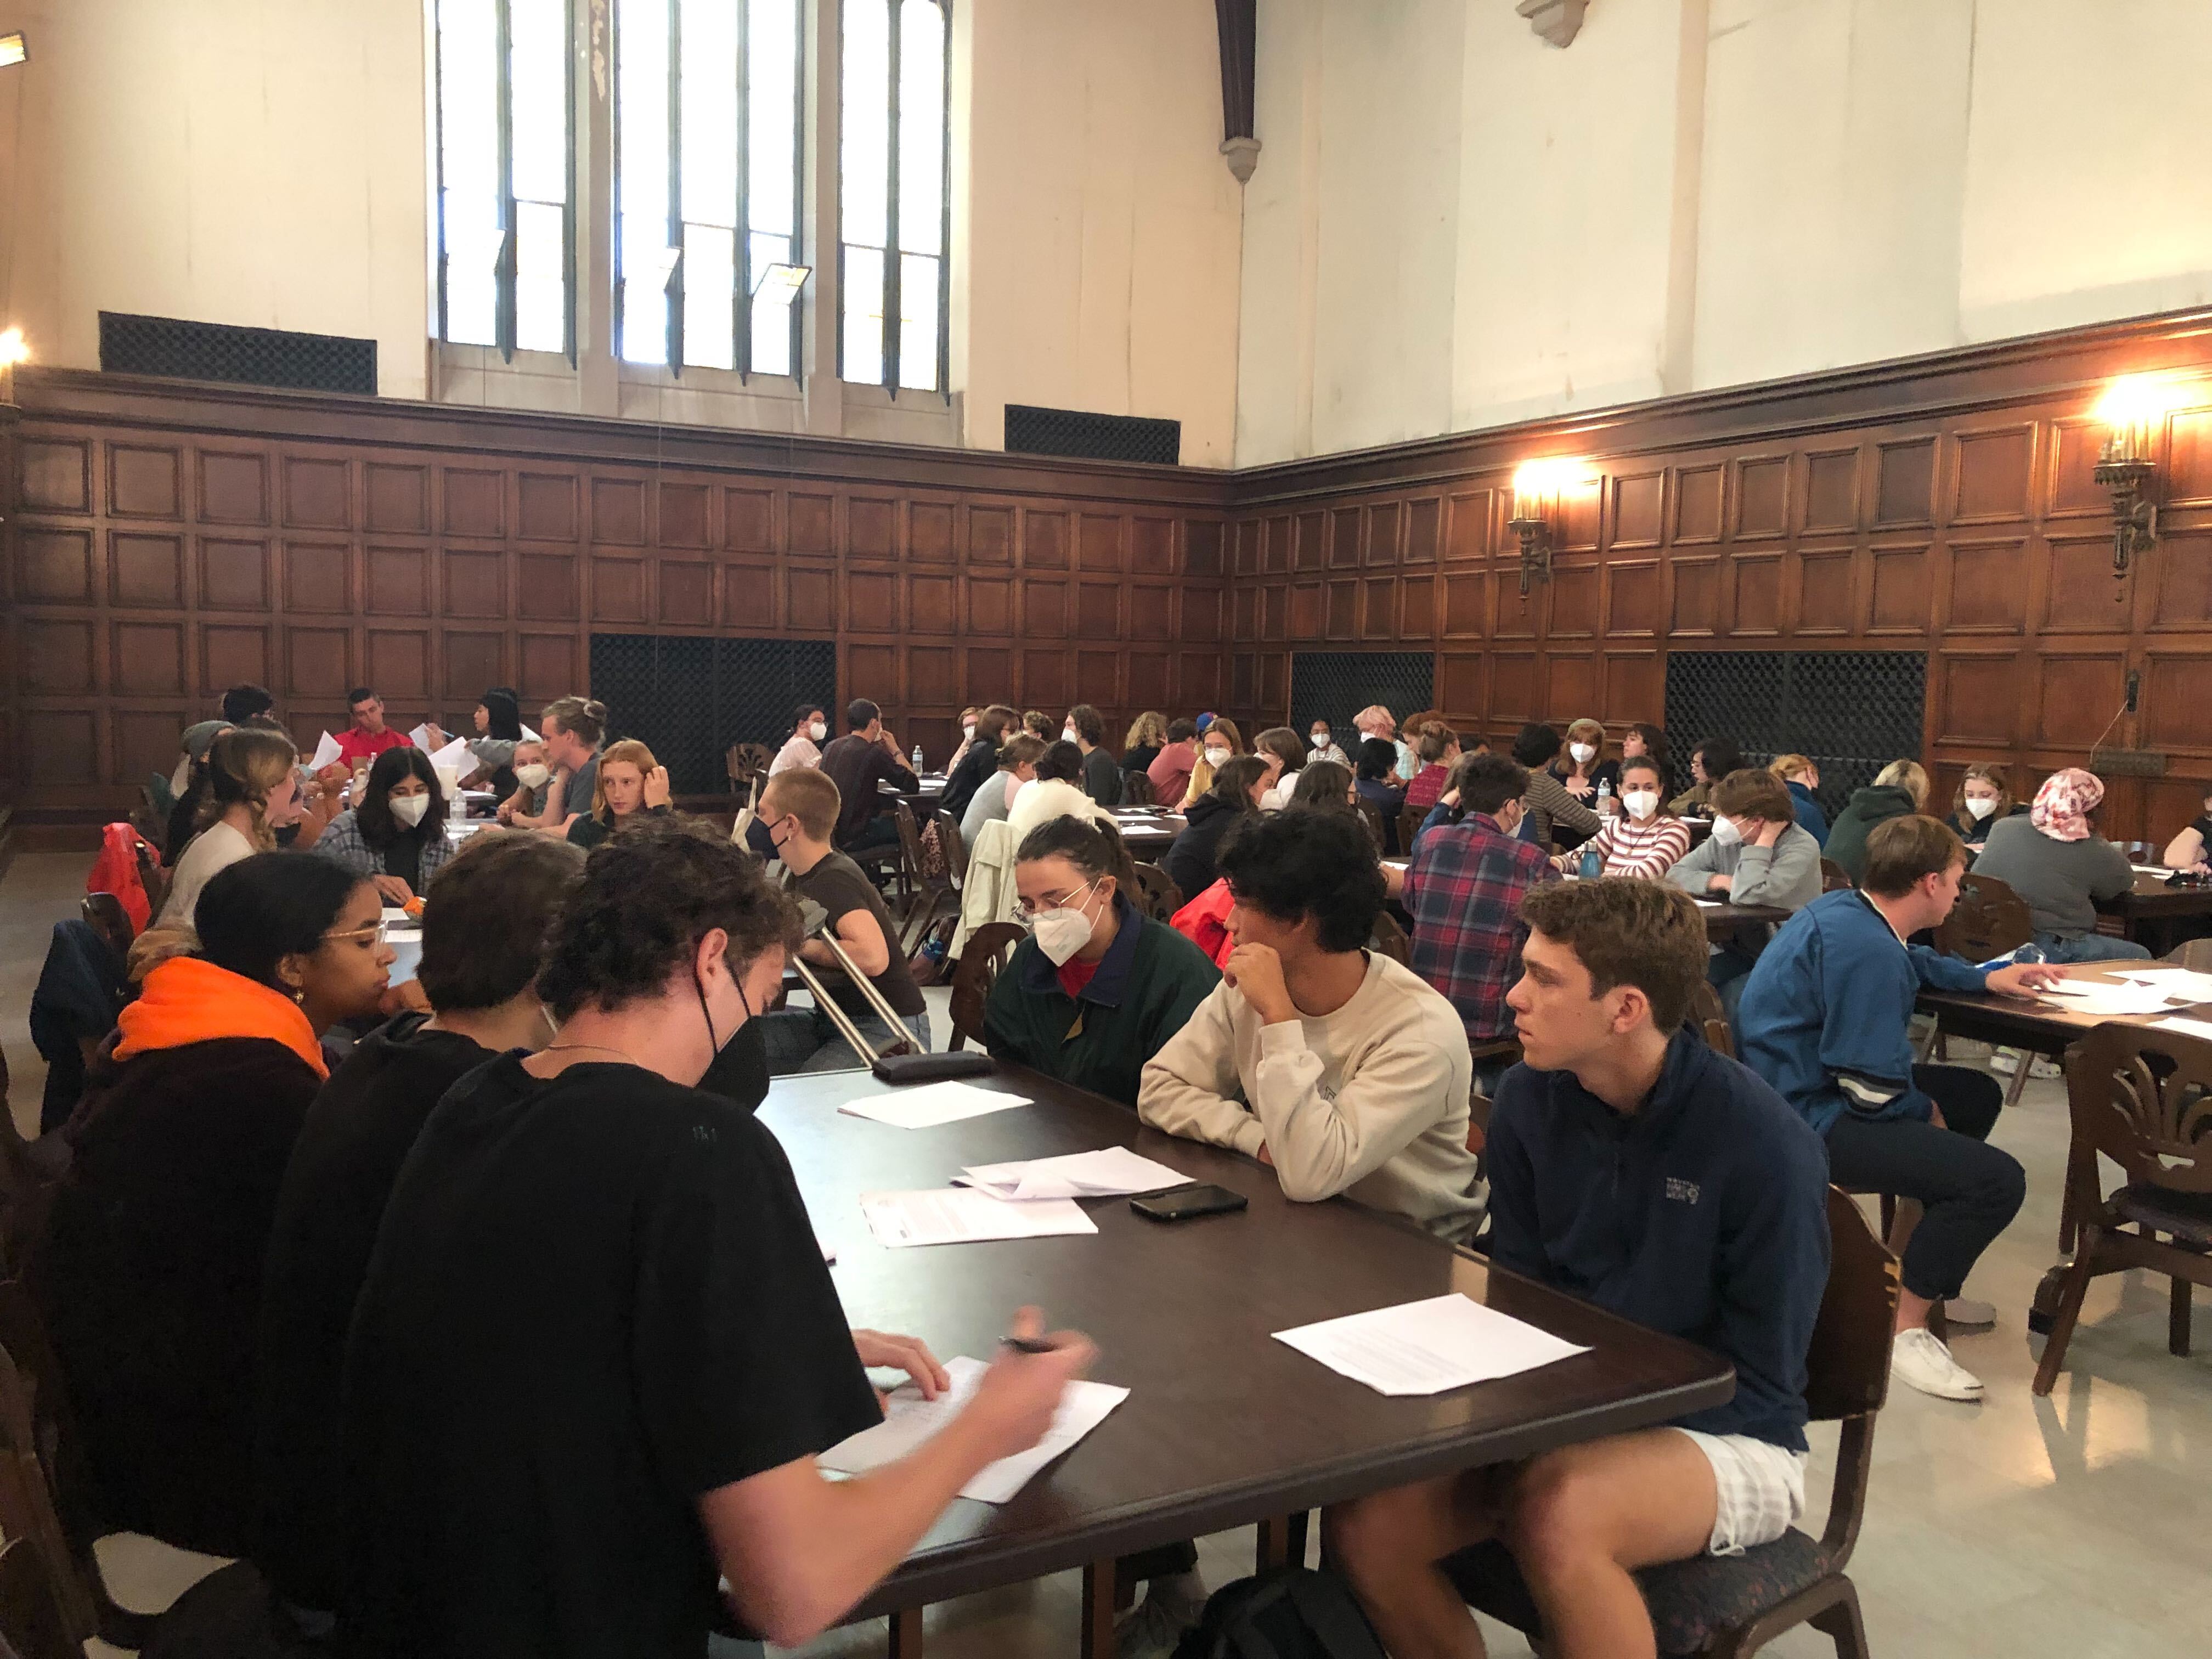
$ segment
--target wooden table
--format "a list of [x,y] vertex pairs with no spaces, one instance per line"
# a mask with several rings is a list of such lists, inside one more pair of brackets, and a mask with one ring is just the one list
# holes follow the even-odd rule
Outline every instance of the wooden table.
[[1154,861],[1165,852],[1185,826],[1186,819],[1180,814],[1140,809],[1121,809],[1115,811],[1115,823],[1133,856],[1146,861]]
[[[2063,999],[2045,996],[2021,999],[1988,994],[1922,989],[1916,1002],[1918,1009],[1936,1015],[1944,1034],[2018,1048],[2057,1058],[2076,1039],[2099,1024],[2108,1023],[2144,1024],[2174,1013],[2212,1022],[2212,1006],[2182,1002],[2155,1014],[2120,1016],[2085,1014],[2069,1006]],[[2061,969],[2067,978],[2117,981],[2122,974],[2179,969],[2171,964],[2136,961],[2069,966]]]
[[904,799],[919,811],[933,809],[941,803],[948,780],[945,775],[918,775],[919,790],[913,792],[902,791],[880,780],[878,785],[879,797],[886,800]]
[[2154,872],[2137,866],[2131,891],[2110,900],[2097,901],[2094,907],[2100,915],[2118,921],[2122,936],[2142,943],[2160,956],[2184,939],[2203,932],[2202,927],[2185,931],[2180,924],[2212,916],[2212,884],[2167,885],[2166,872]]
[[[1667,1421],[1731,1397],[1733,1370],[1717,1357],[1506,1273],[1406,1223],[1340,1199],[1315,1206],[1288,1201],[1271,1170],[1237,1155],[1143,1128],[1133,1110],[1010,1066],[980,1085],[1023,1094],[1038,1104],[927,1131],[905,1131],[837,1112],[839,1103],[886,1088],[861,1072],[776,1079],[760,1115],[787,1148],[817,1230],[838,1256],[832,1273],[853,1323],[921,1336],[939,1356],[988,1356],[1017,1305],[1039,1304],[1054,1325],[1086,1330],[1101,1347],[1094,1376],[1133,1390],[1102,1426],[1003,1507],[957,1499],[899,1568],[852,1616],[890,1618],[894,1656],[919,1655],[921,1608],[932,1602],[1077,1566],[1085,1568],[1083,1654],[1110,1655],[1117,1557],[1225,1528],[1261,1522],[1263,1558],[1287,1550],[1285,1517],[1376,1490]],[[1085,1201],[1098,1235],[891,1250],[875,1243],[857,1207],[860,1192],[943,1186],[963,1165],[1102,1148],[1126,1145],[1192,1176],[1246,1194],[1248,1211],[1171,1225],[1141,1219],[1122,1198]],[[1423,1398],[1385,1398],[1272,1340],[1274,1330],[1458,1290],[1592,1350],[1523,1376]]]

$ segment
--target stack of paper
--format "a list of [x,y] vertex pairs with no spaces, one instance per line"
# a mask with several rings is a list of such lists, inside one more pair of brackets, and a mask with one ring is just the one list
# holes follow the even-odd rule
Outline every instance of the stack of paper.
[[1587,1350],[1455,1293],[1320,1322],[1274,1334],[1278,1339],[1340,1373],[1388,1395],[1423,1395],[1519,1374]]
[[2198,1038],[2212,1039],[2212,1023],[2176,1016],[2154,1020],[2151,1022],[2154,1027]]
[[860,1097],[842,1104],[840,1112],[908,1129],[927,1128],[1031,1103],[1026,1097],[982,1089],[956,1079]]
[[2188,970],[2175,966],[2139,969],[2121,974],[2117,977],[2149,987],[2170,997],[2191,1001],[2212,1002],[2212,975]]
[[[988,1368],[984,1362],[963,1355],[945,1363],[952,1387],[933,1401],[927,1401],[911,1383],[889,1395],[885,1419],[831,1448],[817,1460],[823,1468],[850,1474],[862,1474],[912,1452],[945,1426],[969,1401]],[[1086,1380],[1069,1383],[1047,1433],[1033,1448],[986,1466],[961,1490],[960,1496],[992,1504],[1008,1503],[1038,1471],[1077,1444],[1128,1396],[1129,1389]]]
[[2170,1004],[2167,994],[2154,986],[2127,981],[2068,979],[2045,988],[2043,994],[2061,1000],[2067,1011],[2092,1018],[2130,1016],[2163,1012]]
[[942,1189],[861,1194],[860,1200],[865,1219],[880,1244],[893,1249],[951,1243],[1097,1233],[1096,1224],[1070,1199],[1048,1199],[1016,1203],[1005,1201],[971,1188],[949,1188]]
[[955,1184],[975,1188],[1000,1200],[1021,1201],[1151,1193],[1187,1183],[1192,1178],[1123,1147],[964,1169]]

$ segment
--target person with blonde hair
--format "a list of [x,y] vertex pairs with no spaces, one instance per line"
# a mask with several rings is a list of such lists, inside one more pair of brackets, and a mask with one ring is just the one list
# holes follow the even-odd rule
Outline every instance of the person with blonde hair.
[[1188,786],[1178,805],[1186,811],[1210,793],[1215,775],[1226,762],[1245,752],[1240,732],[1231,720],[1217,717],[1207,725],[1203,735],[1200,754],[1191,772]]
[[1164,714],[1156,710],[1147,710],[1137,715],[1126,734],[1121,764],[1124,773],[1147,772],[1169,742],[1169,724]]
[[1844,809],[1834,821],[1824,848],[1825,855],[1843,868],[1856,884],[1864,875],[1866,836],[1875,824],[1894,817],[1919,814],[1925,805],[1930,787],[1926,772],[1917,763],[1901,758],[1882,768],[1871,785],[1854,791]]
[[671,789],[667,769],[658,763],[650,748],[639,739],[625,738],[609,745],[598,757],[596,785],[589,812],[572,820],[566,839],[587,850],[621,830],[671,811]]
[[[1990,763],[1976,763],[1966,766],[1954,798],[1953,811],[1946,822],[1970,849],[1979,849],[1996,821],[2028,811],[2027,806],[2014,799],[2004,768]],[[2178,838],[2166,860],[2169,867],[2185,867],[2171,855],[2180,844]]]
[[1828,820],[1815,795],[1820,781],[1817,763],[1802,754],[1788,753],[1777,756],[1766,769],[1789,790],[1796,809],[1797,823],[1825,847],[1829,833]]
[[169,895],[153,927],[193,936],[195,910],[202,889],[217,872],[256,854],[277,849],[276,830],[300,819],[302,811],[298,786],[298,752],[289,738],[279,732],[240,726],[218,734],[208,752],[208,795],[200,810],[197,830],[176,860]]

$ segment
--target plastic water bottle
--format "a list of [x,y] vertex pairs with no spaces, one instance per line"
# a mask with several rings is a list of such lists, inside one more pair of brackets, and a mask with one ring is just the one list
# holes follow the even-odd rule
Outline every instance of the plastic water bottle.
[[2029,942],[2010,953],[1995,957],[1978,965],[1984,971],[1992,971],[2021,963],[2041,963],[2046,961],[2046,952],[2039,945]]
[[1601,779],[1597,784],[1595,794],[1595,810],[1600,817],[1610,817],[1614,810],[1613,799],[1609,779]]
[[912,769],[918,776],[923,772],[925,766],[924,750],[918,743],[914,748],[912,753]]
[[1578,876],[1583,879],[1597,879],[1602,873],[1602,858],[1594,845],[1586,845],[1582,853],[1578,866]]

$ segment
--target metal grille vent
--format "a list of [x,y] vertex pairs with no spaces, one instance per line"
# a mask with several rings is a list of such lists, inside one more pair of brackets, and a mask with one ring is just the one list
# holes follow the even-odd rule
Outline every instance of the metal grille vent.
[[1666,668],[1666,728],[1685,779],[1690,748],[1707,736],[1735,738],[1749,764],[1764,764],[1780,752],[1804,753],[1815,762],[1821,774],[1820,804],[1832,819],[1850,797],[1894,759],[1919,757],[1923,741],[1927,657],[1925,652],[1668,652]]
[[791,709],[802,698],[836,709],[836,646],[830,641],[679,637],[594,633],[590,642],[590,694],[608,708],[608,739],[629,737],[644,740],[669,771],[677,794],[715,794],[727,788],[724,752],[734,742],[757,742],[777,748],[788,734]]
[[281,388],[376,395],[377,390],[376,341],[112,313],[100,312],[100,367],[104,372]]
[[1091,459],[1176,465],[1180,459],[1180,422],[1173,420],[1113,416],[1022,405],[1006,405],[1005,447],[1007,452]]
[[1352,718],[1364,708],[1380,703],[1399,719],[1431,706],[1434,658],[1427,652],[1297,652],[1292,656],[1291,726],[1303,734],[1313,719],[1327,719],[1336,743],[1349,754],[1358,734],[1352,730]]

